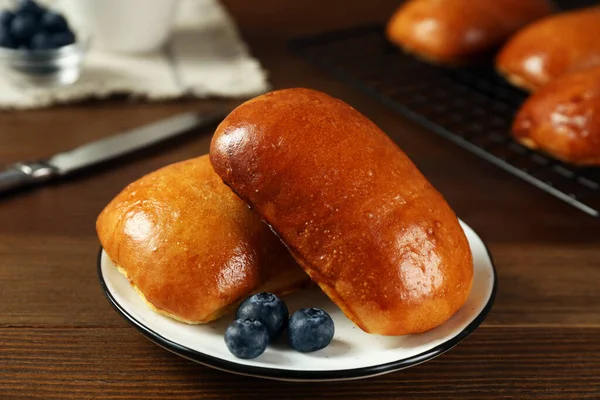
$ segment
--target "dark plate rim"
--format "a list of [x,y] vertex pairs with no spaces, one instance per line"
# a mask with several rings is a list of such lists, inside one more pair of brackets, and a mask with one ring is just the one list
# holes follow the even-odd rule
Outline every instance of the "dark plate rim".
[[181,345],[166,338],[143,324],[132,316],[117,302],[108,289],[102,273],[101,264],[102,246],[99,250],[97,260],[97,271],[101,287],[108,301],[117,312],[122,317],[148,339],[161,347],[178,355],[206,366],[238,374],[279,380],[316,381],[358,379],[396,371],[414,366],[430,360],[450,350],[457,345],[475,330],[485,319],[493,306],[498,286],[496,268],[492,257],[486,244],[477,234],[483,245],[490,260],[493,273],[493,282],[492,293],[483,309],[471,323],[455,336],[447,341],[427,351],[408,358],[387,363],[366,367],[341,370],[310,370],[302,371],[252,366],[244,365],[214,357]]

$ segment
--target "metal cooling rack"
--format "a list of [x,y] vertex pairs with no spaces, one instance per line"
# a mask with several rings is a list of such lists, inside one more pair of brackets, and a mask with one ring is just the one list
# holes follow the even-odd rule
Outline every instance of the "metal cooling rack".
[[292,50],[338,78],[369,94],[400,113],[509,172],[593,216],[600,217],[600,168],[577,168],[528,149],[513,141],[509,134],[511,123],[517,109],[526,97],[525,93],[509,85],[489,67],[448,69],[430,65],[400,51],[386,40],[382,25],[373,25],[325,34],[319,36],[294,40],[289,44]]

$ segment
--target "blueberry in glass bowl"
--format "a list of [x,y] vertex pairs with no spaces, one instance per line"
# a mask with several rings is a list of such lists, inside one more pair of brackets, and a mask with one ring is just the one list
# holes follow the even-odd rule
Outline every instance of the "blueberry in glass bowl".
[[0,61],[5,68],[12,73],[11,75],[24,83],[38,85],[65,85],[73,83],[79,79],[82,61],[86,48],[86,40],[82,39],[83,34],[77,34],[71,26],[65,16],[58,12],[44,7],[33,0],[18,0],[14,9],[5,9],[0,11]]

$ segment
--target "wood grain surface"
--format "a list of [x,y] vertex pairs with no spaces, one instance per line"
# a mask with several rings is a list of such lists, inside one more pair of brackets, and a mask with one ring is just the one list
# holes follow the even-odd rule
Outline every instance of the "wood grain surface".
[[[340,383],[283,383],[235,376],[189,362],[152,344],[124,322],[105,300],[97,280],[95,263],[99,244],[94,231],[94,219],[107,202],[131,181],[166,164],[207,153],[212,129],[202,129],[120,161],[86,171],[61,182],[0,199],[0,399],[249,399],[319,398],[352,399],[374,398],[431,399],[600,399],[600,221],[572,208],[401,117],[348,86],[337,81],[287,51],[284,40],[295,35],[325,31],[362,22],[383,21],[395,8],[397,1],[348,2],[341,0],[296,2],[272,0],[256,2],[229,0],[225,2],[252,50],[268,71],[274,88],[302,86],[322,90],[347,101],[377,123],[402,147],[462,218],[480,234],[489,247],[498,269],[499,289],[492,313],[477,331],[449,353],[417,367],[372,379]],[[161,104],[146,104],[119,99],[37,111],[0,113],[0,165],[40,157],[186,110],[233,107],[238,101],[183,101]]]

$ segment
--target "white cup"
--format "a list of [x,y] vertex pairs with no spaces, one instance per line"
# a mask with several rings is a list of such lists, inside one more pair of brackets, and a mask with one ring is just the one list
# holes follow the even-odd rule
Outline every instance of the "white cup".
[[77,27],[90,35],[92,47],[104,50],[120,52],[141,53],[154,51],[162,47],[170,35],[178,0],[58,0],[58,5],[65,13],[69,19]]

